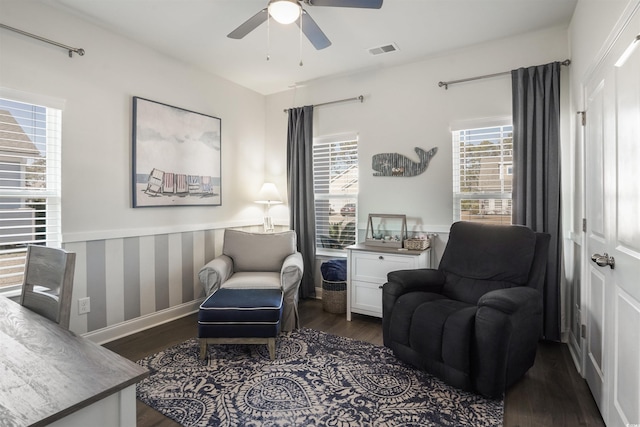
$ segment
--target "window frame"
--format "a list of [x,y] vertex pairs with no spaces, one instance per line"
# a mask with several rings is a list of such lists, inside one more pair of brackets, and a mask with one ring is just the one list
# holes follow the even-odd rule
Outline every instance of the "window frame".
[[[320,255],[337,255],[346,254],[345,247],[357,242],[358,232],[358,208],[359,176],[359,159],[358,155],[359,135],[353,132],[316,137],[313,140],[313,175],[315,219],[316,239],[316,253]],[[347,161],[350,171],[347,184],[350,191],[345,191],[341,193],[331,192],[318,192],[319,185],[317,181],[319,161],[316,150],[320,147],[343,142],[351,142],[355,144],[355,160],[352,158]],[[319,213],[318,201],[333,201],[345,201],[340,207],[340,216],[347,218],[353,218],[353,221],[348,221],[345,225],[350,227],[349,234],[353,236],[353,240],[343,245],[342,242],[338,242],[342,247],[325,247],[322,242],[323,236],[333,242],[330,231],[331,223],[329,219],[331,215],[330,211],[326,214]],[[322,185],[326,188],[330,187],[330,173],[325,175],[326,182]],[[348,206],[346,215],[341,212]],[[353,172],[355,167],[355,181],[353,177]],[[322,218],[328,218],[325,223]],[[354,156],[353,152],[348,156]]]
[[[61,212],[61,137],[63,101],[47,97],[4,88],[0,88],[1,110],[10,111],[11,119],[0,118],[9,125],[3,127],[6,140],[0,142],[0,153],[5,146],[5,153],[10,146],[5,145],[10,139],[12,130],[11,126],[19,125],[21,138],[27,138],[38,152],[30,153],[17,151],[14,155],[22,166],[18,173],[13,173],[13,180],[18,179],[17,185],[10,185],[11,171],[3,175],[5,185],[0,186],[0,210],[8,213],[5,219],[0,218],[0,226],[7,236],[7,243],[0,246],[0,256],[4,261],[0,267],[0,293],[7,295],[19,294],[22,284],[22,278],[26,256],[26,248],[28,244],[37,244],[54,247],[62,247]],[[32,230],[25,233],[25,224],[11,217],[13,211],[30,205],[33,209],[31,223],[26,227]],[[24,104],[34,117],[29,119],[17,117],[11,111],[19,111],[18,105],[11,107],[6,104]],[[44,159],[45,168],[41,172],[37,166],[28,171],[28,165],[33,165],[37,159]],[[41,181],[36,176],[42,174],[43,187],[29,186],[29,180]],[[44,124],[35,118],[38,114],[44,116]],[[15,221],[14,228],[15,232],[11,233],[11,221]],[[12,207],[16,202],[19,207]],[[44,112],[36,112],[39,108]]]
[[[507,217],[510,225],[512,216],[512,191],[505,191],[505,182],[508,176],[509,185],[512,185],[512,179],[514,167],[513,160],[513,127],[511,118],[479,120],[454,124],[451,128],[452,139],[453,213],[453,221],[462,221],[462,200],[479,201],[501,201],[508,200],[508,214],[482,214],[484,218],[464,218],[468,220],[483,223],[506,223],[502,220]],[[500,151],[500,157],[493,162],[498,170],[497,176],[500,183],[501,190],[491,191],[482,190],[478,191],[462,191],[461,186],[462,161],[461,146],[462,141],[472,139],[468,137],[461,137],[461,132],[465,132],[469,135],[476,133],[481,134],[499,127]],[[503,146],[505,139],[511,139],[510,147]],[[487,156],[482,159],[491,159],[491,156]],[[504,159],[510,157],[510,162]],[[478,145],[485,141],[479,141]]]

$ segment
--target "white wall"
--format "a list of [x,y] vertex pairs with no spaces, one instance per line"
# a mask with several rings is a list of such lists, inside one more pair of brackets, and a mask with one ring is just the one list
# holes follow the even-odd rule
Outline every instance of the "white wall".
[[[314,135],[319,136],[352,131],[359,132],[360,180],[359,211],[358,216],[359,228],[365,228],[368,213],[399,213],[407,215],[409,230],[446,232],[453,219],[452,192],[452,149],[450,125],[462,121],[511,116],[511,80],[509,75],[450,86],[448,90],[438,87],[438,82],[488,74],[565,59],[569,56],[566,28],[554,28],[547,30],[480,45],[418,62],[385,69],[377,69],[340,77],[310,82],[299,88],[267,97],[267,171],[279,185],[286,186],[285,160],[286,156],[286,117],[283,108],[313,104],[364,95],[364,103],[355,102],[319,107],[314,111]],[[370,160],[376,153],[397,152],[417,159],[413,149],[417,146],[427,149],[438,147],[438,152],[424,173],[416,177],[374,177]]]
[[[265,100],[263,95],[176,61],[118,35],[39,2],[16,0],[0,0],[0,15],[2,23],[64,44],[85,49],[86,55],[69,58],[65,50],[0,28],[0,94],[11,94],[27,100],[44,98],[62,106],[62,228],[64,247],[77,253],[70,329],[78,333],[94,332],[101,341],[183,315],[196,308],[203,291],[197,277],[198,268],[220,252],[223,227],[249,227],[262,222],[262,207],[253,202],[264,179]],[[131,208],[131,132],[133,95],[220,118],[222,125],[222,207]],[[76,299],[91,297],[91,313],[78,315]]]
[[[251,202],[262,185],[265,117],[263,96],[247,89],[169,58],[118,35],[37,2],[14,0],[3,0],[1,17],[4,24],[69,45],[86,49],[86,55],[69,58],[65,50],[1,29],[0,87],[8,88],[64,100],[63,121],[63,232],[65,241],[155,233],[159,229],[179,230],[191,226],[211,226],[222,222],[247,220],[260,221],[262,210]],[[206,207],[131,209],[131,128],[133,95],[222,118],[222,207]]]

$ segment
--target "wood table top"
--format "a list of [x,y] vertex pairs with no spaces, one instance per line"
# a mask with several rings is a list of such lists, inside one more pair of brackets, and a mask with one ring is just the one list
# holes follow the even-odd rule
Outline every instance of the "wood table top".
[[136,383],[148,375],[148,370],[95,343],[76,334],[0,295],[0,419],[3,425],[30,426],[46,425],[128,387]]

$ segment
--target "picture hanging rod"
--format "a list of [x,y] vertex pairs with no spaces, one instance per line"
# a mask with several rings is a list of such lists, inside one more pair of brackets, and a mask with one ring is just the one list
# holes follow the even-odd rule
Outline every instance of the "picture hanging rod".
[[[340,103],[359,100],[361,103],[365,100],[364,99],[363,95],[359,95],[359,96],[351,98],[349,98],[333,101],[323,103],[315,104],[312,106],[316,107],[329,105],[339,103]],[[286,113],[288,113],[289,109],[282,110]]]
[[60,47],[68,51],[69,57],[72,58],[74,52],[80,56],[83,56],[85,53],[84,49],[80,48],[74,48],[39,36],[17,29],[4,24],[0,23],[0,28],[3,28],[41,41],[47,43]]
[[[446,91],[449,85],[465,82],[483,79],[495,77],[505,75],[511,74],[511,71],[507,71],[503,72],[485,75],[468,78],[450,81],[446,82],[442,81],[438,82],[438,87],[444,87]],[[563,61],[562,60],[561,65],[567,66],[571,64],[571,60],[567,59]]]

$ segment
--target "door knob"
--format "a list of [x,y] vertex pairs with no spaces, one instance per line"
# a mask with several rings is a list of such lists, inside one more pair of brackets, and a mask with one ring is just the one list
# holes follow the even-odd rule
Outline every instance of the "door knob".
[[613,269],[615,265],[615,261],[614,257],[610,256],[606,253],[602,255],[596,253],[591,256],[591,260],[601,267],[604,267],[608,265],[611,269]]

